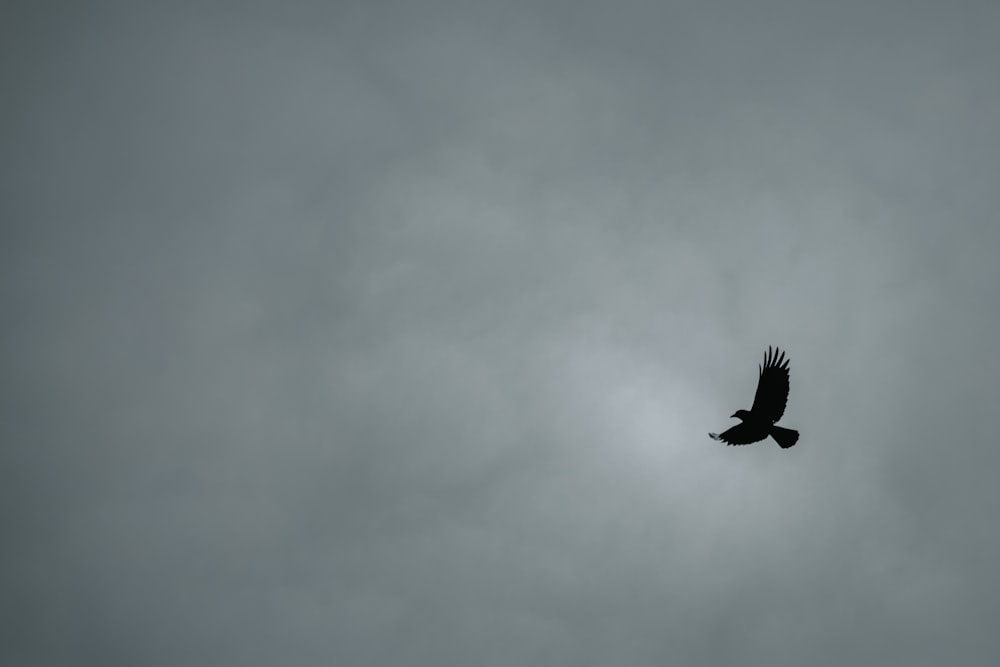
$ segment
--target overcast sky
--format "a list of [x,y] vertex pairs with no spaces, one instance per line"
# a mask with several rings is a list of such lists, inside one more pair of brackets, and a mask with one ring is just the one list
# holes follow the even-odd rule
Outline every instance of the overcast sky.
[[[1000,663],[1000,450],[993,421],[1000,392],[1000,223],[1000,5],[990,2],[349,2],[283,0],[279,2],[7,2],[0,28],[0,603],[0,662],[11,665],[308,666],[986,665]],[[707,438],[750,404],[766,346],[779,344],[791,358],[791,393],[783,424],[803,433],[797,446],[726,447]]]

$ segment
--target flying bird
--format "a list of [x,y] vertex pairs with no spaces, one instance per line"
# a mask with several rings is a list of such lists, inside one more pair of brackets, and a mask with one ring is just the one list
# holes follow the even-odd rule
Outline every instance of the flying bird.
[[778,426],[775,424],[782,416],[786,407],[789,390],[789,361],[777,347],[772,351],[769,345],[763,365],[759,367],[759,381],[751,410],[737,410],[731,417],[740,419],[741,423],[732,427],[720,434],[709,433],[711,438],[724,442],[728,445],[744,445],[760,441],[770,436],[783,448],[789,448],[796,444],[799,437],[798,431]]

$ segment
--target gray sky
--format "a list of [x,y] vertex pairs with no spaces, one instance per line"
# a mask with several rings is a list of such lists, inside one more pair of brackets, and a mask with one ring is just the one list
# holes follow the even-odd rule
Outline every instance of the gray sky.
[[[30,665],[790,665],[983,665],[1000,663],[1000,486],[993,414],[1000,390],[997,338],[1000,183],[1000,10],[991,2],[283,2],[11,4],[0,27],[0,219],[0,483],[2,664]],[[707,438],[750,404],[765,347],[778,344],[791,355],[792,391],[783,424],[803,432],[798,446],[727,448]]]

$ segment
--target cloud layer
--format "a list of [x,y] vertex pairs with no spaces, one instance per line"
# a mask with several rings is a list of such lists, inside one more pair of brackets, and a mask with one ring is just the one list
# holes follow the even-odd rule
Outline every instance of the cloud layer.
[[[990,426],[1000,373],[995,353],[998,151],[995,10],[986,3],[954,3],[935,12],[909,4],[695,3],[361,3],[259,2],[153,8],[111,3],[55,11],[37,4],[14,10],[2,34],[2,170],[0,480],[5,664],[798,665],[987,665],[997,660],[998,449]],[[779,344],[791,356],[791,395],[784,423],[803,432],[797,447],[725,448],[707,438],[750,401],[765,347]]]

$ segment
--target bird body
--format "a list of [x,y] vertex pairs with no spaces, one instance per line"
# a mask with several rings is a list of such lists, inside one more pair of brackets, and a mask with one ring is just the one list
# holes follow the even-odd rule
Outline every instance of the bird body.
[[753,404],[750,410],[740,409],[731,416],[740,419],[741,423],[719,434],[709,433],[710,437],[730,445],[743,445],[760,441],[770,436],[783,448],[793,447],[800,435],[797,431],[775,425],[785,411],[789,389],[789,361],[780,350],[769,346],[763,365],[759,367],[759,380]]

